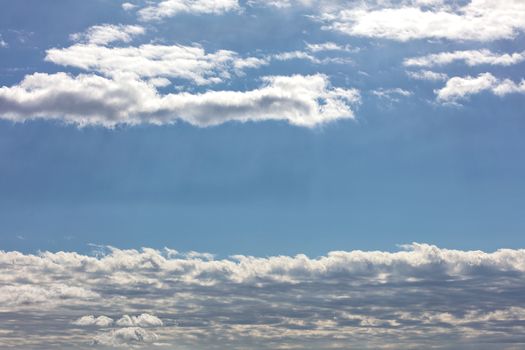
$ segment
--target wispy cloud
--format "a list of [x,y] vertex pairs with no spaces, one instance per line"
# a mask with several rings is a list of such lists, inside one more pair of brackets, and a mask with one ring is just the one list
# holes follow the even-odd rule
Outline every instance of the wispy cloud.
[[507,66],[519,63],[525,61],[525,52],[513,53],[495,53],[486,49],[481,50],[468,50],[462,51],[444,52],[417,57],[405,59],[404,64],[406,66],[429,67],[446,65],[460,60],[470,66],[475,66],[485,64]]
[[171,17],[181,13],[204,14],[219,14],[240,9],[240,6],[237,0],[163,0],[145,7],[138,11],[139,17],[141,20],[146,21],[160,20],[167,17]]
[[84,32],[71,34],[70,39],[77,42],[82,42],[87,44],[100,45],[105,45],[116,41],[129,42],[135,37],[139,35],[143,35],[146,31],[144,27],[137,25],[123,25],[104,24],[100,25],[96,25],[89,28]]
[[448,79],[448,75],[446,73],[442,73],[426,70],[422,70],[418,71],[408,71],[407,73],[410,78],[418,80],[433,81],[444,81]]

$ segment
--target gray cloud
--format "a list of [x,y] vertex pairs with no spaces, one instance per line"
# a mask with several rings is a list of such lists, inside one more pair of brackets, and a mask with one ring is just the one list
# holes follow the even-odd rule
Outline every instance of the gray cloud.
[[[0,252],[0,283],[5,289],[0,294],[3,298],[25,288],[51,288],[57,290],[82,290],[86,293],[57,294],[45,299],[36,293],[24,296],[24,303],[0,302],[0,345],[15,348],[72,348],[77,347],[164,346],[180,349],[269,349],[295,347],[305,349],[344,349],[349,347],[377,349],[437,348],[444,349],[510,349],[524,343],[525,319],[524,296],[525,250],[504,249],[493,252],[448,250],[422,244],[413,244],[397,252],[338,251],[316,258],[300,255],[260,258],[240,255],[218,260],[209,255],[180,254],[172,250],[121,250],[111,247],[106,254],[96,257],[74,253],[61,252],[33,255],[11,252]],[[97,326],[97,320],[108,321]]]

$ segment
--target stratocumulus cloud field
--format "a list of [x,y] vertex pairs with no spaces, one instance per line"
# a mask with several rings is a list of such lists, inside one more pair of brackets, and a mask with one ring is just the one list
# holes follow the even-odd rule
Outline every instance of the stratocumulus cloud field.
[[379,348],[384,349],[430,348],[449,349],[465,348],[478,349],[490,348],[497,342],[500,349],[518,349],[522,345],[524,326],[525,250],[504,249],[493,252],[448,250],[425,244],[411,244],[396,252],[366,251],[336,251],[313,259],[303,255],[260,258],[240,255],[222,259],[194,252],[183,254],[171,249],[122,250],[110,247],[100,248],[91,255],[68,252],[44,252],[34,255],[15,252],[0,252],[1,344],[3,348],[30,349],[130,347],[181,349],[286,349],[292,347],[315,349]]

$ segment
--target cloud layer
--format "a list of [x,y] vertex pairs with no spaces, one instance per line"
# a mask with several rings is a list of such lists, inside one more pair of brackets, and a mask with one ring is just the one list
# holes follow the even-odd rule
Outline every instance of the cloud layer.
[[[0,346],[13,348],[102,347],[148,346],[188,349],[271,349],[288,347],[345,349],[350,346],[367,349],[448,348],[511,349],[523,342],[521,335],[525,329],[525,310],[522,306],[525,270],[525,250],[504,249],[493,252],[447,250],[424,244],[412,244],[397,252],[337,251],[314,259],[301,255],[263,258],[240,256],[217,260],[208,255],[180,254],[173,250],[122,250],[111,248],[103,255],[95,257],[72,252],[43,253],[36,255],[8,252],[0,252],[0,317],[3,325]],[[39,293],[44,289],[49,291],[44,298]],[[84,292],[65,293],[66,289]]]

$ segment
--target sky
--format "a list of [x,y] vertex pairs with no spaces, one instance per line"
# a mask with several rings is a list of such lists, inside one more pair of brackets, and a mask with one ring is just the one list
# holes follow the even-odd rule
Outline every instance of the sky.
[[432,348],[445,349],[521,349],[525,341],[524,275],[525,271],[525,120],[525,3],[520,0],[121,0],[0,0],[0,347],[19,349],[94,348],[199,349],[389,349]]

